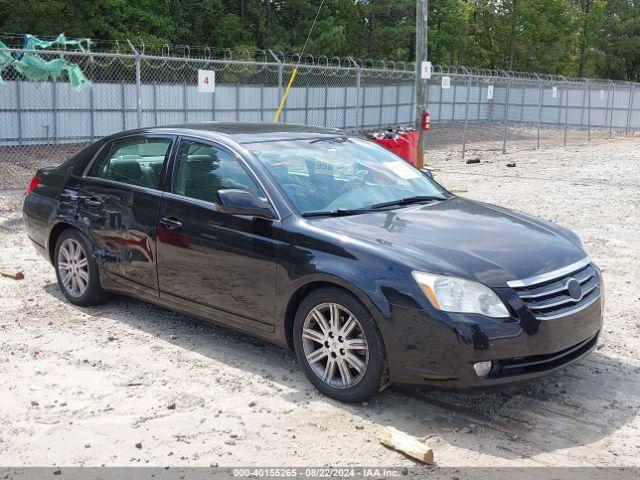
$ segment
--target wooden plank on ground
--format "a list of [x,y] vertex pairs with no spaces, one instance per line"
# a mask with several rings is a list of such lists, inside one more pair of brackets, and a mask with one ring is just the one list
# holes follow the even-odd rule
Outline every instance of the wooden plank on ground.
[[22,271],[16,270],[0,270],[0,275],[16,280],[20,280],[24,279],[24,275]]
[[410,457],[427,464],[434,464],[434,459],[433,450],[423,442],[412,436],[398,430],[393,427],[388,426],[378,434],[378,440],[384,445],[401,452]]

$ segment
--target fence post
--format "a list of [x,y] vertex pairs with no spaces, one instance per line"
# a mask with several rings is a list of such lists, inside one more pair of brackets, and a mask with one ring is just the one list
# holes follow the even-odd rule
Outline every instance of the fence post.
[[141,114],[142,99],[141,94],[141,59],[140,55],[136,55],[135,66],[136,64],[136,111],[137,127],[140,128],[142,123]]
[[282,98],[284,86],[283,85],[283,67],[282,63],[278,63],[278,86],[279,98]]
[[380,127],[383,123],[383,109],[384,89],[384,85],[380,85],[380,93],[379,112],[378,119],[379,121],[378,123]]
[[544,95],[543,83],[543,79],[541,77],[539,83],[539,101],[537,129],[537,149],[540,148],[541,128],[542,115]]
[[[489,124],[493,123],[493,98],[489,99],[488,96],[488,84],[487,86],[487,120]],[[499,77],[495,76],[496,77],[492,76],[489,81],[492,82],[489,84],[494,86],[494,96],[495,94],[495,86],[497,82],[496,79]]]
[[188,120],[187,107],[188,109],[187,98],[187,87],[186,80],[183,80],[182,97],[183,116],[183,120],[186,124]]
[[[54,141],[54,144],[57,138],[58,108],[57,87],[57,83],[54,78],[52,81],[52,95],[53,117],[53,133],[52,137]],[[93,116],[91,113],[90,125],[91,123],[91,132],[93,135]],[[92,95],[90,92],[90,109],[94,108],[93,107],[92,102]],[[49,139],[49,135],[47,135],[47,142]],[[92,89],[89,90],[92,91]]]
[[479,78],[477,78],[477,87],[478,93],[477,108],[477,112],[476,125],[479,125],[480,123],[481,106],[482,102],[482,91],[483,89]]
[[628,135],[630,127],[632,108],[635,91],[635,86],[630,89],[629,96],[629,102],[628,107],[626,124],[625,131],[625,135]]
[[589,82],[587,82],[587,108],[588,134],[588,141],[591,141],[591,86]]
[[282,90],[284,89],[283,82],[283,65],[282,63],[275,53],[270,49],[269,48],[269,52],[277,63],[278,65],[278,98],[281,99],[283,95],[284,91]]
[[[240,119],[240,87],[236,83],[235,88],[235,121],[239,121]],[[284,110],[283,113],[283,120],[286,124],[286,110]]]
[[[565,106],[564,111],[565,115],[564,122],[564,138],[563,143],[566,148],[567,142],[567,135],[568,113],[568,93],[569,95],[568,88],[563,88],[563,92],[565,96]],[[566,83],[565,86],[566,87]]]
[[20,77],[16,77],[16,108],[18,137],[18,141],[19,145],[23,145],[23,135],[22,112],[21,89],[21,84]]
[[442,82],[442,71],[440,74],[440,84],[438,88],[439,89],[439,93],[438,106],[439,106],[438,113],[438,121],[444,121],[442,115],[442,99],[443,95]]
[[126,90],[124,79],[123,79],[121,83],[120,92],[121,93],[120,98],[122,106],[122,117],[121,115],[122,123],[122,130],[126,130],[126,118],[127,114],[126,99],[126,94],[125,90]]
[[584,124],[584,117],[586,98],[586,94],[584,86],[583,85],[582,92],[582,99],[580,123],[581,128]]
[[361,80],[361,69],[359,64],[350,56],[349,59],[355,67],[356,75],[356,111],[355,126],[355,130],[358,131],[360,126],[360,109],[361,111],[360,102]]
[[398,125],[399,121],[399,112],[400,92],[400,86],[398,83],[396,86],[396,91],[395,112],[395,125]]
[[154,121],[154,125],[158,125],[158,121],[157,102],[157,81],[154,80],[152,93],[153,95],[153,109]]
[[264,109],[265,111],[264,102],[264,88],[260,88],[260,120],[258,121],[263,122],[264,120]]
[[[96,135],[96,121],[95,117],[96,111],[96,103],[94,91],[93,87],[89,89],[89,110],[91,122],[91,139],[92,143]],[[91,77],[94,78],[93,59],[92,55],[89,59],[91,63],[92,68],[91,69],[91,73],[92,73]]]
[[510,75],[507,85],[507,90],[505,96],[505,110],[504,117],[503,140],[503,149],[502,153],[506,155],[507,133],[507,129],[509,109],[510,95],[511,86],[512,78]]
[[[563,89],[560,89],[560,94],[558,97],[558,111],[557,122],[557,126],[560,126],[562,123],[563,100]],[[555,86],[556,88],[556,94],[557,96],[558,89],[557,85],[553,85],[552,84],[552,88]],[[556,83],[560,83],[558,82],[553,82]]]
[[[216,120],[216,92],[215,89],[213,93],[211,96],[211,120],[214,121]],[[154,101],[155,103],[155,98]]]
[[327,124],[327,119],[328,99],[328,86],[326,82],[325,81],[324,90],[324,108],[323,117],[324,115],[323,122],[323,126],[325,127],[329,126]]
[[305,87],[305,125],[308,125],[309,101],[308,103],[309,89],[308,85],[306,86]]
[[612,135],[612,128],[613,120],[615,109],[615,95],[616,91],[615,84],[613,84],[612,87],[611,111],[610,113],[609,132],[609,137],[613,136]]
[[[451,121],[453,124],[456,120],[456,113],[457,93],[457,82],[455,82],[453,88],[453,93],[452,114]],[[450,77],[452,76],[450,73]]]
[[[91,121],[91,141],[93,141],[95,137],[95,96],[94,89],[93,87],[89,89],[90,99]],[[157,121],[156,124],[157,126]]]
[[347,127],[347,113],[348,91],[348,87],[346,84],[343,88],[343,106],[342,111],[343,115],[342,128],[346,129]]
[[135,68],[136,90],[136,111],[137,127],[141,129],[141,107],[142,103],[141,90],[141,56],[130,40],[127,39],[127,43],[133,52],[135,56]]
[[[425,79],[424,81],[423,79],[424,85],[423,91],[425,100],[424,101],[424,111],[429,112],[430,90],[430,79]],[[426,134],[424,138],[424,139],[426,143],[427,138]]]
[[[366,89],[362,87],[361,73],[361,69],[358,69],[357,82],[357,89],[358,93],[357,98],[358,103],[357,106],[357,111],[360,111],[359,115],[358,128],[363,128],[365,123],[365,110],[364,106],[366,103]],[[360,99],[360,91],[362,91],[362,99]]]
[[469,109],[469,105],[471,90],[471,74],[466,68],[468,79],[467,88],[467,92],[465,110],[464,129],[464,133],[462,151],[462,158],[465,158],[467,140],[468,138],[468,123]]

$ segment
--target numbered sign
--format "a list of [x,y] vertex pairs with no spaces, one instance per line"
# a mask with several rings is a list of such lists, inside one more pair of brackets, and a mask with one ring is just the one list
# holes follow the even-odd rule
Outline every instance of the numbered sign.
[[558,91],[556,86],[553,86],[552,91],[552,96],[553,98],[557,98]]
[[198,69],[198,91],[202,93],[214,93],[215,89],[215,71],[209,70],[204,70]]
[[487,90],[487,98],[488,100],[492,100],[493,98],[494,90],[494,86],[492,85],[488,85]]
[[443,76],[442,79],[441,84],[441,88],[444,89],[449,89],[450,87],[450,77],[448,76]]
[[432,66],[431,62],[427,61],[422,61],[421,64],[421,79],[426,80],[430,79],[431,77]]

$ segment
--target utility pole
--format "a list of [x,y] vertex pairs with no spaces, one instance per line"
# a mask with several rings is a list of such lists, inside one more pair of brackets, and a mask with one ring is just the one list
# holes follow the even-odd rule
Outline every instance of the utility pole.
[[427,61],[427,30],[428,8],[428,0],[416,0],[416,41],[415,48],[416,52],[415,71],[415,97],[416,110],[415,115],[416,127],[419,133],[418,151],[417,158],[417,168],[424,168],[424,142],[425,132],[422,127],[424,113],[426,110],[425,94],[426,80],[422,78],[422,63]]

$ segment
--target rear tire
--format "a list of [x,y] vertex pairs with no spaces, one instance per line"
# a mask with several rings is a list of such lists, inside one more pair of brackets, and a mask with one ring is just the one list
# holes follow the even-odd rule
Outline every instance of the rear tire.
[[322,393],[334,399],[350,403],[364,401],[381,389],[386,362],[382,338],[373,317],[357,298],[342,290],[331,288],[325,288],[313,292],[304,299],[296,314],[293,327],[293,341],[297,360],[310,382]]
[[54,256],[54,263],[58,284],[65,297],[72,303],[79,306],[93,306],[101,303],[105,300],[106,295],[100,283],[98,267],[92,254],[93,250],[92,246],[85,236],[78,230],[69,227],[61,233],[56,242]]

